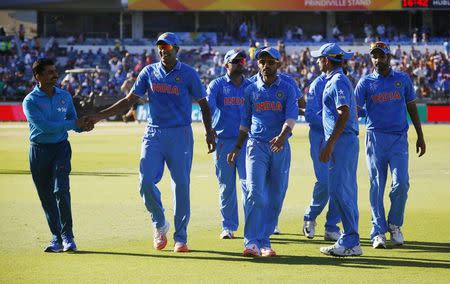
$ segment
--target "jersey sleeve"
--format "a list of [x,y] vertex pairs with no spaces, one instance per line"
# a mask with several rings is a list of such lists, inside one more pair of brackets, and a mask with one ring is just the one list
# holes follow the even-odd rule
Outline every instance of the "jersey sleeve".
[[206,97],[206,92],[204,87],[197,72],[195,70],[191,69],[191,74],[189,84],[189,90],[192,97],[193,98],[197,101]]
[[299,113],[298,108],[298,103],[297,96],[295,91],[295,87],[290,85],[287,85],[287,93],[285,111],[285,119],[292,119],[297,120],[298,118]]
[[285,77],[288,78],[288,82],[293,88],[293,89],[296,99],[303,97],[303,94],[302,94],[298,85],[296,81],[292,77],[288,76]]
[[130,92],[137,95],[141,97],[145,95],[149,87],[149,73],[151,69],[149,68],[144,68],[139,74],[132,88],[131,88]]
[[206,91],[207,97],[206,97],[212,114],[213,113],[214,113],[216,108],[216,104],[218,89],[219,89],[218,86],[217,80],[212,80],[208,86]]
[[355,89],[355,94],[357,106],[360,108],[362,108],[365,106],[367,97],[367,92],[366,88],[365,79],[363,78],[361,78],[357,84],[356,88]]
[[331,92],[332,90],[332,94],[336,107],[336,109],[342,106],[350,106],[351,104],[352,95],[353,95],[350,89],[341,81],[336,81],[333,86]]
[[251,125],[252,117],[252,111],[253,105],[252,98],[251,94],[253,89],[251,85],[245,89],[244,94],[244,104],[241,111],[241,126],[243,126],[249,129],[250,129]]
[[411,80],[409,76],[405,74],[404,78],[405,90],[405,99],[406,103],[412,102],[412,101],[416,100],[416,93],[414,90],[414,88]]

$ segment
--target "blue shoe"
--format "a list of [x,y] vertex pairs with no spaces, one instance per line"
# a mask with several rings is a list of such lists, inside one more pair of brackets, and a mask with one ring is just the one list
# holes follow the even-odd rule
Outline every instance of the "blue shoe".
[[60,240],[54,240],[50,241],[49,245],[45,248],[44,252],[57,253],[63,251],[63,245],[62,245]]
[[66,252],[73,252],[77,251],[77,247],[75,242],[73,238],[64,238],[63,241],[63,251]]

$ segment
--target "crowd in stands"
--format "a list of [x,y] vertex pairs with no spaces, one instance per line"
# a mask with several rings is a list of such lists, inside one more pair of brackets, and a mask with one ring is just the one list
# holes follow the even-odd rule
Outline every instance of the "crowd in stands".
[[[60,80],[61,86],[69,91],[75,96],[87,96],[94,90],[102,90],[106,94],[120,93],[122,84],[126,79],[136,75],[145,66],[159,60],[158,56],[153,48],[134,54],[126,51],[120,43],[106,50],[100,48],[86,52],[69,47],[66,49],[60,48],[57,40],[52,38],[42,47],[38,38],[30,39],[11,38],[8,48],[0,52],[0,101],[21,101],[24,97],[34,86],[31,68],[32,63],[39,57],[46,57],[56,61],[61,75]],[[450,70],[448,54],[428,50],[421,52],[413,47],[408,50],[404,49],[399,45],[395,45],[390,47],[393,54],[392,65],[394,69],[407,72],[411,77],[418,95],[422,100],[445,100],[449,103],[450,91]],[[223,59],[223,54],[213,50],[209,44],[205,44],[194,49],[181,49],[179,55],[180,60],[194,67],[200,75],[205,85],[218,76],[224,74]],[[281,72],[289,74],[297,81],[301,89],[306,92],[309,85],[319,73],[318,66],[311,56],[308,48],[290,54],[286,54],[284,41],[279,40],[278,48],[283,56]],[[355,85],[361,77],[371,72],[372,66],[369,55],[356,53],[353,59],[346,62],[345,70]],[[251,41],[248,51],[249,57],[247,61],[249,77],[257,72],[256,62],[253,57],[256,48],[269,43],[265,42],[259,43]],[[63,71],[75,68],[95,68],[99,71],[88,75],[81,74],[77,75],[71,74],[65,75]]]

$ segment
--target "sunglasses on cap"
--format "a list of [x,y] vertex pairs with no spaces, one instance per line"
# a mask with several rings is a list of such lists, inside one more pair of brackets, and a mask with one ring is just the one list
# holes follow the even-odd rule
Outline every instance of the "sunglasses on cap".
[[384,49],[388,49],[389,48],[388,45],[383,42],[374,42],[370,44],[370,49],[372,50],[376,48]]
[[174,47],[173,45],[165,44],[158,44],[157,46],[159,51],[160,50],[171,51]]
[[239,64],[244,65],[246,63],[246,59],[242,57],[243,58],[236,58],[230,61],[231,64]]
[[259,59],[258,62],[258,64],[263,65],[274,65],[278,63],[279,61],[272,59]]

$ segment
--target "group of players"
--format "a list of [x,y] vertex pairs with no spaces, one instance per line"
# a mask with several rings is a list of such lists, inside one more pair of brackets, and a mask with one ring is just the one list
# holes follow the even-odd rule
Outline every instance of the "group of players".
[[[374,66],[373,73],[361,79],[355,89],[342,70],[342,63],[353,56],[332,42],[311,53],[317,60],[322,74],[314,80],[305,99],[292,77],[277,72],[282,59],[278,50],[272,47],[261,48],[255,55],[260,72],[249,79],[244,77],[247,56],[243,50],[229,50],[224,59],[226,74],[212,81],[206,91],[194,69],[176,59],[181,42],[175,34],[169,32],[161,35],[156,42],[161,61],[144,67],[127,96],[112,106],[96,114],[77,119],[69,94],[55,87],[57,76],[53,62],[44,59],[33,63],[33,74],[39,85],[24,99],[23,106],[30,128],[30,169],[53,237],[46,252],[73,251],[77,249],[73,236],[70,203],[69,181],[71,149],[67,137],[67,130],[90,131],[97,122],[112,115],[122,113],[148,93],[149,101],[148,125],[143,138],[140,163],[140,193],[154,226],[154,249],[161,250],[166,247],[169,228],[157,183],[161,180],[165,163],[170,171],[174,196],[174,252],[188,252],[187,239],[187,227],[190,216],[190,176],[193,154],[193,138],[191,126],[192,98],[200,105],[209,153],[213,153],[213,157],[220,190],[220,210],[222,217],[222,239],[233,239],[238,226],[236,172],[239,176],[244,206],[244,256],[274,257],[276,253],[270,242],[270,236],[277,231],[278,219],[288,186],[291,155],[289,140],[299,114],[304,115],[310,127],[309,137],[314,170],[317,178],[311,202],[304,215],[303,231],[306,237],[314,238],[316,219],[328,202],[324,239],[336,242],[319,250],[325,254],[335,256],[358,256],[362,254],[358,230],[358,216],[356,175],[359,149],[358,112],[365,112],[367,129],[366,152],[370,181],[370,198],[373,228],[370,236],[375,248],[386,248],[385,234],[389,231],[394,245],[403,245],[402,225],[408,189],[408,172],[407,111],[410,115],[418,136],[416,147],[419,157],[425,153],[425,143],[415,103],[415,96],[411,81],[406,74],[391,70],[389,63],[391,54],[388,46],[382,42],[371,44],[370,53]],[[386,221],[383,198],[388,166],[392,174],[391,207]],[[343,231],[336,225],[342,221]]]

